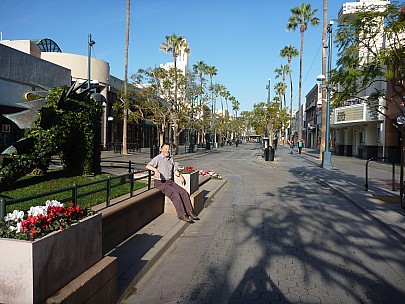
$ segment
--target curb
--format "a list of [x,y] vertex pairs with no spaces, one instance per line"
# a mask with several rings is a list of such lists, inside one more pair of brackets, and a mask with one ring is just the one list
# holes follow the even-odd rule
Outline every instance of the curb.
[[179,221],[168,233],[163,236],[161,240],[150,250],[141,258],[148,261],[135,276],[131,281],[128,286],[128,287],[122,294],[116,303],[119,303],[125,299],[131,292],[134,287],[144,276],[156,263],[159,259],[169,248],[180,235],[185,231],[189,224],[190,223],[181,222]]

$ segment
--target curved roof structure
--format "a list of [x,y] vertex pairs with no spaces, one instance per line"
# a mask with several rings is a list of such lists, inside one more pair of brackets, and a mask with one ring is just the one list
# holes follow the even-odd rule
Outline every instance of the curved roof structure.
[[62,52],[58,45],[52,40],[48,38],[45,38],[41,39],[36,39],[30,40],[34,43],[38,45],[42,52]]

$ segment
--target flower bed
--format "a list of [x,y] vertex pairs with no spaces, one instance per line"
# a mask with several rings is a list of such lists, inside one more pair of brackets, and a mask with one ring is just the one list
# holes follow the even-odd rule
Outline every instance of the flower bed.
[[205,176],[209,176],[214,179],[222,179],[222,175],[214,172],[215,171],[209,170],[199,170],[192,166],[180,167],[179,165],[179,172],[182,174],[190,174],[194,172],[199,172],[199,175]]
[[214,179],[222,179],[222,175],[219,174],[214,172],[215,171],[205,170],[199,170],[199,174],[203,176],[209,176]]
[[0,248],[2,248],[2,257],[0,261],[0,303],[41,303],[64,286],[102,259],[102,219],[101,214],[89,216],[85,209],[80,211],[80,207],[61,207],[57,201],[47,205],[33,208],[27,216],[20,212],[11,213],[6,216],[7,222],[2,225],[2,238],[0,238]]
[[44,236],[54,231],[63,230],[78,222],[79,220],[92,214],[91,210],[87,209],[82,209],[78,206],[74,207],[72,203],[69,208],[55,200],[51,201],[47,200],[44,206],[31,207],[26,215],[23,211],[14,210],[14,212],[6,215],[4,219],[4,223],[0,223],[0,238],[11,238],[25,240],[33,240]]

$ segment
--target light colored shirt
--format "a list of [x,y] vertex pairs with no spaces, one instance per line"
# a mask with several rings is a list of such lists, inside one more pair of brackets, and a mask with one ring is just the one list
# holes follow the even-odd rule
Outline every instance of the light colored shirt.
[[172,180],[173,178],[173,173],[175,169],[176,171],[176,165],[172,157],[171,156],[167,157],[165,157],[161,154],[159,154],[151,160],[148,164],[158,169],[160,173],[160,178],[156,176],[155,177],[156,180]]

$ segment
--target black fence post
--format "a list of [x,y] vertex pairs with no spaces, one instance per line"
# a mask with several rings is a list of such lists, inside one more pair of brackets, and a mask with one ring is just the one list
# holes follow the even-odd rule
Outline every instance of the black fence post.
[[109,175],[107,178],[107,192],[106,197],[107,195],[106,200],[106,207],[109,207],[110,203],[110,199],[111,187],[111,178]]
[[73,184],[72,193],[72,198],[73,204],[76,208],[77,202],[77,187],[76,183]]
[[133,197],[134,185],[134,173],[130,173],[130,197]]
[[128,173],[131,173],[132,165],[131,159],[130,161],[129,159]]
[[6,198],[0,197],[0,222],[4,222],[4,219],[6,215],[6,204],[7,206]]
[[148,170],[148,190],[152,189],[151,188],[151,172],[152,171]]

